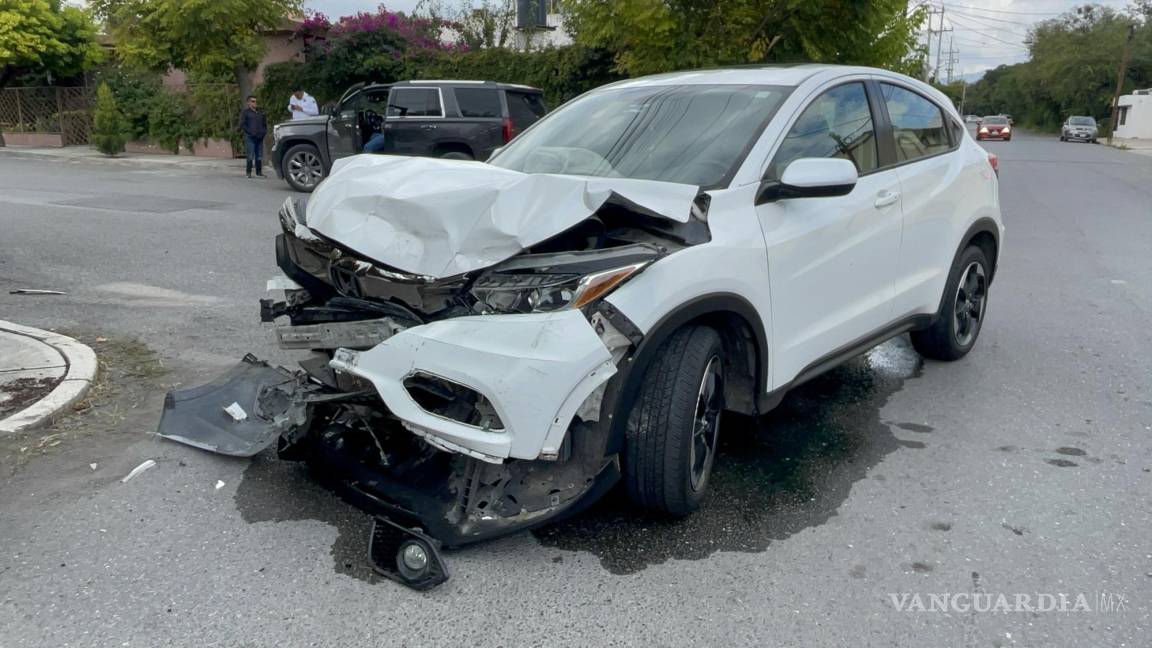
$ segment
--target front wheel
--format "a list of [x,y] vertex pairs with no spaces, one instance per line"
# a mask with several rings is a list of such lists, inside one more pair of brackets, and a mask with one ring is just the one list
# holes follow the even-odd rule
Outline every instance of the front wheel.
[[624,480],[630,500],[643,508],[675,515],[685,515],[698,508],[706,492],[716,453],[721,415],[724,403],[724,355],[720,337],[714,329],[702,326],[689,326],[675,332],[662,346],[644,374],[640,393],[627,419],[625,451],[623,456]]
[[921,355],[933,359],[949,361],[959,359],[968,353],[975,344],[987,312],[990,270],[989,261],[980,247],[972,245],[964,250],[951,270],[945,290],[943,301],[935,322],[928,329],[913,331],[910,335],[913,346]]
[[310,144],[299,144],[288,149],[284,156],[282,174],[290,186],[296,191],[308,193],[314,190],[325,174],[323,161],[316,147]]

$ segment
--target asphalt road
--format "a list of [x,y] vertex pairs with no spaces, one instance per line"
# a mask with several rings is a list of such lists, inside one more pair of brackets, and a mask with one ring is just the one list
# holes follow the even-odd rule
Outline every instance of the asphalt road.
[[[372,576],[366,562],[367,518],[312,483],[299,467],[264,456],[250,462],[219,457],[152,438],[164,389],[204,381],[249,351],[279,360],[256,316],[265,278],[272,276],[276,208],[288,193],[279,181],[173,171],[0,159],[0,319],[72,332],[92,342],[109,366],[112,384],[90,412],[69,418],[51,437],[10,448],[0,472],[0,646],[722,645],[1147,646],[1152,636],[1152,331],[1152,157],[1019,134],[1014,142],[986,144],[1000,156],[1006,241],[987,320],[975,352],[956,364],[922,362],[901,338],[801,389],[761,422],[728,422],[712,498],[700,513],[680,523],[638,517],[612,498],[575,520],[447,554],[452,580],[431,593],[418,594]],[[1091,611],[901,611],[892,596],[975,592],[995,596],[1083,595]],[[64,289],[65,297],[9,296],[16,287]],[[126,484],[119,479],[146,458],[159,464]]]

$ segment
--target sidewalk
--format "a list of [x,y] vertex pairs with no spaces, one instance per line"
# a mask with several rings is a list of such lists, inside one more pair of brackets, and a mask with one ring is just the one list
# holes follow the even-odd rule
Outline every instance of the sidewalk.
[[0,320],[0,434],[20,431],[44,425],[85,395],[96,375],[97,363],[95,354],[91,348],[69,337]]
[[96,150],[85,146],[53,147],[7,146],[0,148],[0,157],[10,157],[83,163],[111,164],[128,166],[203,169],[216,169],[232,171],[243,170],[245,163],[244,159],[226,159],[188,156],[184,155],[167,155],[128,153],[122,153],[111,159]]
[[1114,138],[1111,144],[1114,148],[1122,146],[1128,151],[1139,154],[1152,156],[1152,139],[1140,139]]

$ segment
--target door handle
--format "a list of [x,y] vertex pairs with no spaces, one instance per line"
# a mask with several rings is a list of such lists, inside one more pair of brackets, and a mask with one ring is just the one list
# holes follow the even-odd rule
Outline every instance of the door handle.
[[875,208],[882,209],[895,204],[900,198],[900,192],[890,192],[886,191],[881,193],[874,203]]

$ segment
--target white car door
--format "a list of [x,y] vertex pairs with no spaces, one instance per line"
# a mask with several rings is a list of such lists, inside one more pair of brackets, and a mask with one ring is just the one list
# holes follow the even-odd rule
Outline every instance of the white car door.
[[769,165],[767,178],[778,179],[790,162],[800,158],[837,157],[854,161],[860,176],[854,189],[844,196],[781,199],[756,207],[767,249],[772,315],[772,388],[783,386],[824,358],[881,330],[891,322],[895,275],[900,251],[902,219],[899,177],[893,169],[879,170],[876,128],[864,82],[848,82],[826,90],[808,104],[790,128]]
[[990,173],[986,161],[979,156],[973,158],[960,149],[963,126],[956,123],[934,102],[910,88],[884,81],[878,84],[892,127],[897,169],[901,184],[904,226],[894,298],[894,315],[898,317],[936,312],[958,243],[956,227],[973,219],[968,212],[973,204],[981,204],[975,197],[987,195],[987,180],[980,175]]

